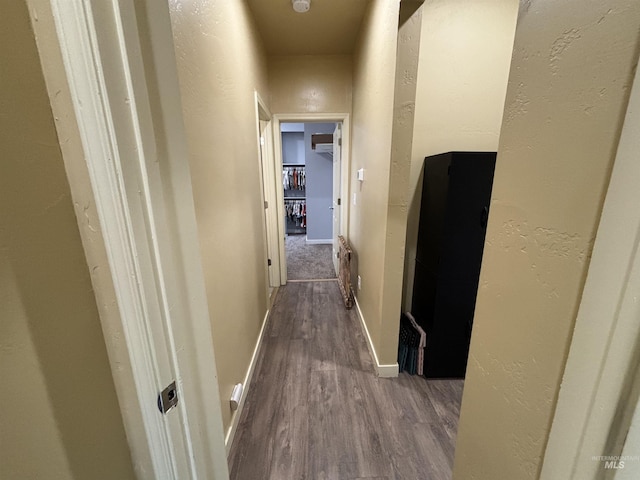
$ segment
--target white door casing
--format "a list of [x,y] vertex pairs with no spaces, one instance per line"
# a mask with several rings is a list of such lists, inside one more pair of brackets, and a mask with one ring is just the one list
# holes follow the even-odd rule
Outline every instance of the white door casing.
[[341,235],[340,226],[340,220],[342,207],[341,202],[341,170],[342,140],[342,127],[340,123],[337,123],[333,135],[333,192],[332,196],[333,228],[333,237],[332,256],[334,268],[337,277],[339,274],[339,260],[338,256],[339,248],[338,236]]
[[276,206],[277,201],[276,192],[277,178],[273,150],[273,132],[270,112],[259,94],[255,92],[257,130],[258,138],[258,149],[260,156],[260,169],[262,181],[262,193],[265,204],[264,208],[266,253],[271,265],[267,265],[269,296],[280,283],[280,252],[278,246],[278,212]]
[[267,298],[270,298],[273,287],[278,286],[275,283],[275,267],[272,261],[271,223],[269,217],[272,207],[268,199],[268,195],[267,190],[269,185],[267,159],[267,147],[266,149],[268,122],[259,119],[259,140],[260,144],[259,151],[261,169],[260,167],[263,189],[264,212],[265,222],[265,241],[267,260],[267,265],[268,279],[267,283],[268,293]]
[[[62,65],[55,65],[52,47],[39,45],[46,81],[64,70],[86,163],[85,167],[99,219],[99,231],[108,259],[105,265],[95,265],[109,271],[120,315],[101,315],[107,348],[136,473],[139,478],[209,478],[223,480],[228,477],[212,340],[198,244],[168,6],[162,2],[123,0],[29,0],[36,22],[46,23],[48,14],[57,31],[57,52],[62,55]],[[163,416],[157,408],[157,394],[173,379],[177,382],[179,403]],[[68,175],[72,194],[86,188],[80,175]],[[89,237],[81,230],[84,244],[96,241],[96,234]],[[58,102],[51,101],[55,114]]]
[[[311,123],[315,122],[326,123],[341,123],[342,127],[341,137],[342,141],[340,175],[340,195],[342,199],[349,197],[350,135],[350,115],[346,113],[308,113],[306,114],[274,114],[272,118],[274,159],[277,176],[282,174],[282,156],[281,123]],[[281,285],[285,285],[287,281],[285,244],[285,229],[284,222],[280,221],[278,225],[278,239],[280,255],[280,277]],[[349,209],[347,203],[341,202],[344,207],[339,214],[340,234],[348,238]],[[277,188],[276,193],[278,212],[278,219],[284,219],[284,193],[282,188]]]

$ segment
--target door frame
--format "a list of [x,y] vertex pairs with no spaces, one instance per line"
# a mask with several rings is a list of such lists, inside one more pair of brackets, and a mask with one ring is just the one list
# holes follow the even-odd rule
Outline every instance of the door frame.
[[[28,0],[53,114],[59,121],[59,138],[83,243],[99,308],[108,356],[136,475],[142,479],[228,479],[221,409],[209,315],[197,231],[168,4],[151,0],[76,0]],[[157,410],[158,355],[168,355],[178,388],[179,404],[164,416]],[[180,315],[180,323],[165,317],[169,295]],[[164,336],[161,341],[150,334],[160,321]],[[141,268],[139,258],[152,258],[152,269]],[[168,293],[167,286],[179,279],[182,287]],[[102,37],[98,48],[98,30],[108,28],[110,35]],[[131,184],[139,183],[138,195],[131,195]],[[186,446],[184,452],[171,446],[178,435],[177,444]],[[135,139],[135,145],[126,145],[123,136]],[[151,311],[162,311],[161,319],[151,316]],[[163,154],[164,167],[154,165]],[[125,149],[129,154],[125,159],[120,156]],[[67,144],[76,143],[75,153]],[[126,99],[116,95],[126,92]],[[166,176],[159,177],[162,167]]]
[[[336,276],[340,277],[339,267],[340,263],[338,254],[339,250],[338,239],[341,231],[340,222],[340,218],[342,214],[342,209],[338,208],[342,206],[342,192],[340,187],[342,171],[342,123],[337,123],[333,133],[334,137],[332,175],[332,244],[332,261]],[[340,163],[337,169],[335,165],[336,151],[340,152],[337,156]],[[338,184],[339,188],[337,197],[340,201],[336,203],[336,184]],[[336,132],[338,132],[338,143],[336,146]],[[337,223],[335,218],[336,207],[338,216]],[[340,179],[336,183],[336,172]]]
[[[270,300],[280,283],[281,273],[280,251],[278,238],[281,220],[279,218],[277,206],[277,188],[276,165],[274,159],[273,136],[273,125],[272,116],[268,108],[258,92],[254,90],[256,117],[257,137],[261,178],[262,198],[268,203],[265,207],[265,227],[266,243],[265,248],[266,258],[271,259],[271,270],[267,267],[267,296]],[[260,124],[261,120],[268,122],[263,134]]]
[[637,207],[640,201],[640,164],[638,157],[640,146],[640,76],[636,71],[614,164],[595,241],[579,309],[540,475],[541,479],[631,478],[629,470],[640,471],[640,465],[637,460],[607,471],[603,461],[591,458],[602,456],[638,455],[637,444],[631,447],[630,438],[638,442],[640,426],[631,419],[640,415],[639,391],[640,385],[640,325],[638,321],[639,305],[637,294],[640,284],[640,212]]
[[[276,178],[281,178],[283,169],[281,131],[281,123],[342,123],[342,149],[340,189],[341,197],[341,205],[345,207],[341,212],[339,234],[348,239],[349,212],[350,213],[348,198],[350,194],[351,139],[350,114],[346,113],[315,113],[293,114],[274,114],[272,118],[273,128],[273,139],[276,174]],[[287,271],[285,245],[285,230],[283,221],[279,221],[278,241],[280,254],[280,280],[282,285],[287,284]],[[282,188],[276,188],[278,211],[278,219],[284,219],[284,193]]]

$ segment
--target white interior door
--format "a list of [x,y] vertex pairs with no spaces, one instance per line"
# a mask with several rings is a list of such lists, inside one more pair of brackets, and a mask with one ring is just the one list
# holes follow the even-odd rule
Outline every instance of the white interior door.
[[[90,182],[92,202],[96,204],[99,226],[90,235],[82,228],[83,243],[104,241],[105,257],[97,257],[95,270],[108,271],[116,301],[113,314],[101,315],[109,357],[137,477],[141,479],[228,479],[214,354],[199,250],[178,85],[170,23],[167,5],[156,1],[106,0],[98,2],[74,2],[51,0],[51,10],[63,59],[48,57],[44,70],[47,81],[64,69],[86,164],[80,167],[68,166],[78,175],[68,175],[73,196]],[[172,409],[162,408],[157,395],[174,382],[164,407],[174,400]],[[48,20],[44,10],[38,10],[44,24]],[[144,67],[153,63],[153,71]]]
[[271,255],[269,214],[268,210],[270,206],[267,197],[267,187],[268,183],[267,174],[265,167],[266,152],[265,151],[265,138],[266,122],[261,120],[260,123],[260,156],[263,185],[264,191],[263,191],[265,223],[265,238],[268,260],[267,266],[269,282],[269,295],[270,297],[274,284],[274,272],[272,266]]
[[279,285],[279,275],[276,271],[279,264],[276,260],[277,252],[274,246],[273,240],[276,236],[271,213],[275,207],[275,203],[271,196],[273,177],[272,169],[270,163],[271,157],[269,153],[270,144],[268,143],[270,130],[270,122],[261,118],[259,121],[260,135],[260,149],[261,169],[263,184],[264,214],[265,216],[265,238],[267,254],[267,262],[269,289],[269,297],[274,288]]
[[264,205],[265,252],[267,260],[267,289],[268,299],[272,296],[275,290],[281,283],[281,247],[279,239],[279,227],[280,229],[278,202],[278,187],[280,180],[280,175],[276,173],[279,169],[276,165],[273,137],[274,128],[270,112],[258,93],[254,91],[257,124],[258,144],[260,159],[259,166],[262,179],[262,193]]
[[342,124],[337,122],[333,135],[333,200],[332,204],[333,214],[333,248],[332,255],[335,272],[339,275],[339,263],[338,254],[339,250],[338,237],[341,233],[340,228],[342,202],[341,199],[341,168],[342,146]]

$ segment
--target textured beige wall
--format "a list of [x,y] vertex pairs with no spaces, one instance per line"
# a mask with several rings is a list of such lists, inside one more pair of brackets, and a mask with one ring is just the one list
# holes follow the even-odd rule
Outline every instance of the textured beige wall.
[[408,222],[403,295],[403,305],[408,311],[411,307],[422,185],[422,169],[425,156],[457,150],[466,151],[497,151],[518,9],[518,0],[426,0],[422,7],[423,15],[415,115],[412,161],[409,189],[410,205]]
[[389,177],[389,199],[387,209],[387,229],[385,246],[382,309],[383,330],[377,351],[379,359],[384,358],[384,363],[393,363],[397,350],[397,335],[402,292],[407,215],[408,211],[408,186],[410,177],[415,107],[419,61],[420,35],[422,24],[422,10],[419,10],[403,23],[398,30],[393,117],[390,172]]
[[189,155],[201,252],[211,319],[224,425],[226,430],[230,425],[232,414],[228,402],[234,385],[244,380],[267,308],[267,288],[264,221],[261,193],[254,90],[267,99],[266,61],[248,8],[244,2],[185,0],[172,2],[170,6]]
[[[640,290],[640,236],[636,235],[640,228],[640,209],[636,208],[640,200],[640,164],[638,157],[640,146],[640,72],[636,71],[614,164],[604,203],[574,330],[542,467],[540,480],[563,478],[575,480],[598,478],[598,473],[603,471],[604,462],[592,460],[591,456],[636,455],[640,452],[638,396],[640,392],[639,376],[630,373],[636,371],[640,356],[638,341],[640,337],[640,304],[636,295]],[[616,472],[615,480],[628,480],[640,478],[640,461],[626,461],[624,469]]]
[[315,56],[271,56],[268,60],[268,66],[270,105],[271,113],[350,113],[352,108],[352,57],[348,55],[334,55],[326,56],[319,55]]
[[[393,302],[394,293],[385,289],[399,286],[388,284],[385,270],[388,239],[402,230],[400,243],[404,243],[404,224],[396,219],[395,213],[402,217],[402,205],[390,204],[389,194],[393,189],[394,179],[390,180],[392,127],[394,112],[394,91],[399,1],[373,0],[369,5],[362,25],[354,60],[353,95],[353,117],[349,231],[349,238],[355,252],[358,273],[362,278],[362,289],[355,292],[381,364],[395,364],[397,355],[397,327],[400,310],[400,301],[386,309],[384,302]],[[364,183],[356,180],[356,170],[364,168]],[[383,317],[383,312],[392,311],[391,317]],[[391,238],[390,248],[399,246]],[[354,193],[356,197],[356,205],[352,205]]]
[[0,22],[0,144],[3,150],[0,180],[0,374],[5,392],[0,417],[1,444],[0,453],[0,478],[94,479],[135,478],[111,374],[89,272],[82,247],[56,132],[27,8],[23,1],[4,2]]
[[634,0],[610,0],[586,3],[579,0],[552,2],[533,0],[521,3],[500,140],[488,230],[458,434],[454,474],[456,480],[537,479],[548,435],[594,238],[627,103],[632,72],[637,62],[640,25],[640,4]]

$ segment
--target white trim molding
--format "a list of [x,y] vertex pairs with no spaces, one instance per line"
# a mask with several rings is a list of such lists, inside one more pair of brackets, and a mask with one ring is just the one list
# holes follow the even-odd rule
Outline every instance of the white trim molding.
[[226,434],[225,441],[226,454],[229,455],[238,426],[239,422],[251,384],[259,355],[262,347],[264,334],[269,320],[270,311],[268,309],[262,322],[262,326],[259,333],[250,362],[249,367],[244,378],[243,385],[243,390],[237,410],[234,412],[231,423]]
[[375,365],[378,376],[385,378],[394,378],[398,376],[399,372],[399,367],[398,363],[390,364],[380,364],[377,354],[361,309],[356,296],[354,294],[354,301],[358,317],[361,323],[367,341],[367,345]]
[[333,240],[331,239],[310,239],[306,238],[306,244],[327,244],[331,245],[333,244]]
[[[350,210],[348,201],[346,201],[350,196],[351,134],[350,113],[292,113],[274,114],[272,118],[273,124],[273,141],[275,158],[276,172],[282,173],[282,146],[280,128],[280,123],[317,123],[342,122],[342,148],[341,177],[340,186],[343,209],[340,218],[340,234],[348,238],[348,230]],[[284,221],[279,223],[279,234],[281,286],[287,284],[286,255],[284,242],[285,234]],[[278,218],[284,218],[284,192],[280,188],[276,191],[278,204]]]
[[[193,202],[168,5],[154,0],[30,0],[36,35],[50,26],[53,33],[37,44],[55,116],[57,111],[73,111],[73,119],[65,117],[63,123],[83,151],[75,157],[61,144],[73,201],[94,206],[97,217],[89,229],[79,228],[88,262],[97,272],[92,277],[97,298],[113,298],[117,307],[101,308],[100,315],[111,368],[137,479],[228,479],[215,361]],[[157,410],[157,394],[174,379],[177,383],[179,404],[164,415]],[[65,85],[52,91],[52,84]],[[166,133],[159,142],[159,131]],[[152,62],[154,70],[144,68]]]
[[[277,190],[276,186],[280,184],[280,174],[276,173],[276,163],[274,158],[273,125],[271,113],[258,91],[254,91],[257,139],[257,147],[259,154],[259,168],[261,175],[261,193],[265,202],[264,215],[265,241],[265,253],[271,264],[264,265],[267,278],[267,284],[270,289],[281,285],[281,267],[279,233],[280,228],[279,224],[283,222],[279,215]],[[261,121],[267,122],[263,131]]]
[[144,457],[150,459],[150,464],[141,467],[155,478],[178,478],[175,464],[172,460],[175,456],[164,419],[148,408],[146,394],[156,391],[160,382],[148,336],[150,328],[148,321],[149,307],[146,302],[133,225],[123,177],[123,169],[107,93],[106,83],[97,45],[98,41],[90,3],[53,0],[51,5],[78,124],[105,243],[122,322],[119,329],[124,332],[131,366],[137,387],[138,399],[137,411],[146,434],[147,446]]

